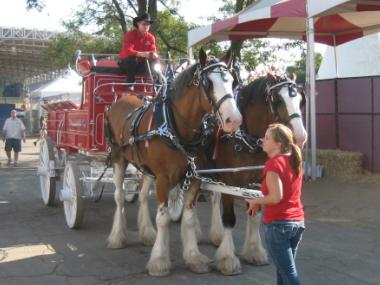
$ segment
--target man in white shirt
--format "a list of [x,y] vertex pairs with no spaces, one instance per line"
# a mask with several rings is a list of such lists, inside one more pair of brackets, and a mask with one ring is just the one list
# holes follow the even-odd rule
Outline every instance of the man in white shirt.
[[5,149],[8,159],[7,165],[10,166],[11,164],[11,152],[13,148],[14,154],[14,166],[17,166],[18,160],[18,155],[21,150],[21,138],[25,144],[26,140],[25,127],[22,121],[16,117],[16,110],[11,110],[11,117],[6,120],[3,127],[3,138],[5,138]]

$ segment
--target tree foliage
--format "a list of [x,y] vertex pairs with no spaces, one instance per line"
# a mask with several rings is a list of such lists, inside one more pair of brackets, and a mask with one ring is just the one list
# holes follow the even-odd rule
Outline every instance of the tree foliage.
[[[306,65],[307,55],[305,50],[301,53],[301,57],[298,61],[297,60],[293,66],[288,66],[286,70],[287,75],[292,78],[292,74],[295,73],[297,77],[297,83],[305,83],[306,79]],[[316,52],[315,57],[315,72],[317,73],[322,62],[323,58],[322,54]]]
[[[48,56],[55,68],[61,68],[73,61],[75,50],[80,49],[84,52],[95,53],[119,53],[123,36],[126,31],[133,28],[132,19],[141,13],[149,12],[155,21],[150,30],[156,35],[159,54],[164,58],[169,50],[173,58],[185,57],[187,53],[187,31],[197,25],[187,23],[177,12],[179,0],[85,0],[84,6],[80,7],[70,20],[65,22],[68,33],[61,35],[54,44],[49,47]],[[278,59],[276,52],[280,50],[301,49],[304,55],[305,44],[301,41],[289,41],[284,44],[275,44],[271,41],[260,39],[233,41],[229,44],[210,43],[204,46],[212,54],[219,57],[223,55],[225,50],[231,46],[234,56],[239,58],[247,71],[252,71],[260,64],[273,65]],[[222,0],[223,4],[218,13],[208,19],[214,22],[229,17],[251,4],[256,0]],[[25,0],[29,8],[43,9],[44,5],[43,0]],[[85,34],[81,31],[85,27],[90,27],[94,30],[93,35]],[[303,70],[302,59],[293,66],[298,70]],[[201,46],[194,46],[194,54],[197,55]],[[161,5],[164,9],[157,11],[157,4]],[[300,73],[299,78],[305,77]]]
[[121,43],[118,39],[107,38],[107,37],[94,36],[77,31],[77,32],[62,34],[58,37],[56,41],[49,46],[47,50],[47,57],[50,63],[54,68],[59,69],[63,68],[67,66],[75,61],[75,54],[76,50],[80,49],[84,53],[95,53],[116,54],[119,52]]
[[43,0],[26,0],[26,7],[28,10],[32,9],[36,9],[38,11],[42,11],[45,6],[45,5]]
[[185,21],[183,17],[173,15],[170,10],[166,10],[162,12],[158,12],[157,23],[157,37],[158,49],[160,53],[164,56],[166,52],[170,51],[173,58],[187,57],[187,34],[189,27]]

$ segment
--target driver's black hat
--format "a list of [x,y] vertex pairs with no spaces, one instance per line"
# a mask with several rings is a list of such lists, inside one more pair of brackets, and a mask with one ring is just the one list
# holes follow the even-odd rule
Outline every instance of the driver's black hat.
[[133,24],[136,28],[137,27],[137,23],[141,21],[143,21],[148,22],[152,24],[153,22],[153,21],[148,13],[145,13],[139,16],[134,18],[133,20]]

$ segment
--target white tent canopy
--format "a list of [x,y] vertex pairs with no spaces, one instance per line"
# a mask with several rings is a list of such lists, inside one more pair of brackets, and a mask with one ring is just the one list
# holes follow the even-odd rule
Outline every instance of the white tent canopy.
[[[380,34],[373,34],[342,45],[337,47],[335,53],[333,48],[329,47],[325,51],[321,65],[319,69],[317,79],[322,80],[326,79],[371,76],[380,76]],[[335,63],[335,58],[336,56],[337,63]],[[337,66],[339,70],[335,70]]]
[[70,100],[78,104],[80,103],[82,90],[82,77],[73,70],[69,68],[64,74],[60,76],[51,82],[46,85],[39,88],[31,93],[31,100],[35,102],[40,101],[49,101],[66,100]]
[[249,38],[276,37],[299,38],[307,39],[308,48],[307,61],[307,87],[310,100],[306,114],[310,113],[310,121],[307,117],[306,123],[310,122],[311,154],[311,176],[314,181],[316,177],[316,127],[314,49],[315,41],[335,46],[375,33],[380,32],[380,0],[331,0],[327,1],[317,0],[259,0],[239,13],[231,17],[204,27],[200,27],[190,31],[188,35],[188,43],[190,56],[192,56],[191,46],[211,41],[232,40],[243,40]]

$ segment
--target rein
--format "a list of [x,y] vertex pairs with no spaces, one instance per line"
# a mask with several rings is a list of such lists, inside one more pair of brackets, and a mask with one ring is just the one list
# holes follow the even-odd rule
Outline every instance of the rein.
[[298,113],[294,113],[288,116],[287,118],[283,119],[278,115],[277,108],[276,108],[274,96],[275,96],[273,91],[284,86],[288,86],[288,93],[290,97],[294,97],[297,93],[294,92],[292,88],[295,84],[295,82],[290,80],[286,80],[278,83],[272,86],[268,83],[267,86],[267,91],[270,107],[273,114],[276,118],[276,121],[285,125],[287,125],[292,119],[297,118],[302,118],[302,114]]
[[[131,120],[129,131],[131,135],[127,142],[122,138],[120,147],[126,147],[142,141],[146,141],[158,136],[163,139],[166,143],[182,152],[186,157],[190,168],[194,168],[194,165],[190,167],[190,161],[194,164],[194,157],[188,152],[192,149],[196,150],[201,145],[205,143],[210,133],[208,129],[208,124],[202,123],[201,130],[194,129],[187,123],[185,118],[181,115],[178,109],[169,99],[166,86],[155,100],[151,102],[146,102],[141,106],[137,108],[126,116],[122,134],[123,138],[126,130],[126,122]],[[232,94],[227,94],[216,102],[209,94],[207,84],[209,80],[206,76],[212,72],[224,72],[222,71],[212,71],[217,68],[228,70],[225,62],[211,62],[211,63],[203,67],[199,63],[193,77],[192,84],[200,88],[202,95],[207,98],[215,113],[220,116],[219,111],[221,104],[228,99],[233,98]],[[153,112],[154,120],[156,124],[156,128],[150,129],[144,134],[138,135],[137,130],[144,115],[152,105],[153,103]],[[175,112],[187,128],[197,135],[192,141],[186,141],[181,138],[176,129],[173,117],[171,112]]]
[[[248,152],[253,152],[262,147],[262,142],[261,138],[252,135],[248,133],[247,129],[243,120],[243,122],[239,129],[233,134],[225,134],[220,138],[223,139],[232,140],[234,143],[234,147],[235,151],[240,152],[245,148]],[[274,84],[276,85],[271,85],[267,82],[266,91],[266,98],[269,103],[270,109],[275,118],[277,122],[287,125],[292,119],[297,118],[302,118],[302,115],[299,113],[294,113],[290,115],[285,119],[281,119],[277,112],[277,108],[274,97],[275,96],[274,91],[284,86],[288,86],[289,90],[289,94],[292,98],[297,95],[291,95],[295,93],[291,89],[295,84],[292,80],[287,80]]]

